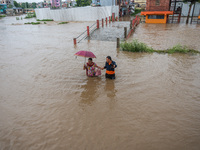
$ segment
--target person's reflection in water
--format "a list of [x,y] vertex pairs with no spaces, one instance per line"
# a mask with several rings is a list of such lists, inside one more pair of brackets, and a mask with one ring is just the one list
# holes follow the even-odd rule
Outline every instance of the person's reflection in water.
[[109,99],[114,99],[116,95],[117,90],[115,90],[115,81],[113,80],[106,79],[105,90],[105,91],[107,95],[107,97],[111,98]]
[[95,77],[97,78],[87,78],[87,83],[84,85],[80,87],[84,90],[83,91],[81,94],[81,99],[80,103],[85,104],[92,105],[93,102],[97,99],[99,95],[97,91],[98,87],[99,86],[101,82],[101,78]]

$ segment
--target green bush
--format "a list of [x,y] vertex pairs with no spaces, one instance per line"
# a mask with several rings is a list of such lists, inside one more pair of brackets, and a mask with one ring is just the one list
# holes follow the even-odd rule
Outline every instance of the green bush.
[[138,40],[134,40],[130,43],[126,42],[120,44],[121,48],[123,51],[138,52],[147,52],[151,53],[155,51],[150,47],[145,44],[146,43],[138,42]]
[[35,25],[40,24],[40,22],[28,22],[23,24],[30,24]]
[[121,49],[122,51],[137,52],[143,52],[150,53],[154,52],[159,53],[166,53],[170,54],[177,53],[200,53],[199,51],[193,49],[189,49],[189,48],[185,46],[177,45],[169,49],[165,50],[155,50],[152,48],[148,46],[144,43],[140,42],[137,41],[139,40],[133,40],[132,42],[128,43],[129,42],[124,42],[120,44]]
[[52,19],[45,19],[41,20],[37,19],[37,21],[55,21]]
[[35,17],[35,15],[31,13],[27,13],[27,16],[26,14],[25,19],[27,19]]
[[60,24],[68,24],[68,22],[59,22],[61,23],[57,23]]
[[6,15],[4,14],[2,15],[0,15],[0,19],[2,17],[6,17]]

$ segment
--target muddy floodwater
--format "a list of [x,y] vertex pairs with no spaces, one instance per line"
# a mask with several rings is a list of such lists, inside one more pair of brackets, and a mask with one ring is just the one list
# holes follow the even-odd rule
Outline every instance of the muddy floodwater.
[[[5,150],[200,150],[200,55],[184,54],[163,54],[151,53],[153,54],[123,52],[116,49],[116,42],[109,41],[85,40],[74,47],[72,39],[77,36],[85,30],[87,25],[92,25],[94,22],[72,22],[59,26],[57,22],[47,22],[47,24],[35,25],[24,25],[24,22],[31,22],[35,19],[25,20],[18,20],[14,17],[7,17],[0,20],[0,149]],[[200,50],[200,26],[194,25],[179,25],[175,24],[159,25],[155,25],[140,24],[132,38],[136,38],[140,41],[144,42],[157,49],[165,49],[179,43]],[[100,66],[105,65],[105,57],[109,54],[118,65],[115,80],[108,80],[104,78],[105,69],[102,73],[102,76],[95,78],[87,78],[83,69],[84,58],[73,55],[80,50],[91,50],[98,58],[93,60]]]

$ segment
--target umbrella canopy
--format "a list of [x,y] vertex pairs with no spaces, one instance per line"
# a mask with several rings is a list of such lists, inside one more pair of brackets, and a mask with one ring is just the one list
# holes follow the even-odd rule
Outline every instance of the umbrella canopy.
[[78,52],[74,55],[83,57],[87,58],[85,57],[92,58],[96,58],[96,56],[90,51],[80,51]]

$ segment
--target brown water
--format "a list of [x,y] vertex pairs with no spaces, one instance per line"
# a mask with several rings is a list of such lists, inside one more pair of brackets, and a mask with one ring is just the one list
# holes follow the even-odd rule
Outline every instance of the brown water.
[[[0,20],[0,135],[0,150],[12,149],[19,150],[35,149],[54,150],[78,150],[82,149],[89,150],[146,150],[175,150],[179,149],[184,150],[200,150],[200,144],[200,55],[174,54],[173,55],[155,54],[139,54],[117,51],[115,42],[97,41],[83,41],[74,49],[72,39],[81,33],[86,27],[93,23],[71,23],[64,25],[57,25],[57,23],[47,23],[47,25],[23,25],[24,20],[16,21],[14,17],[8,17]],[[161,25],[149,25],[141,24],[134,36],[153,46],[160,41],[160,45],[155,45],[158,49],[166,46],[165,41],[172,45],[178,41],[191,41],[183,44],[199,48],[199,38],[191,38],[190,33],[200,34],[199,27],[189,26],[181,26],[181,29],[176,25],[168,25],[169,32],[164,32]],[[88,78],[82,69],[84,58],[75,58],[74,53],[80,50],[91,50],[98,58],[94,60],[98,65],[103,66],[107,55],[111,55],[118,65],[116,72],[116,80],[106,80],[103,74],[100,78]],[[180,34],[184,35],[177,39],[177,35],[175,29],[181,30]],[[167,33],[167,37],[162,35],[163,38],[158,38],[161,33]],[[159,29],[154,35],[152,29]],[[151,38],[147,38],[149,32],[152,32]],[[190,45],[195,42],[198,45]],[[20,25],[10,25],[16,23]]]

